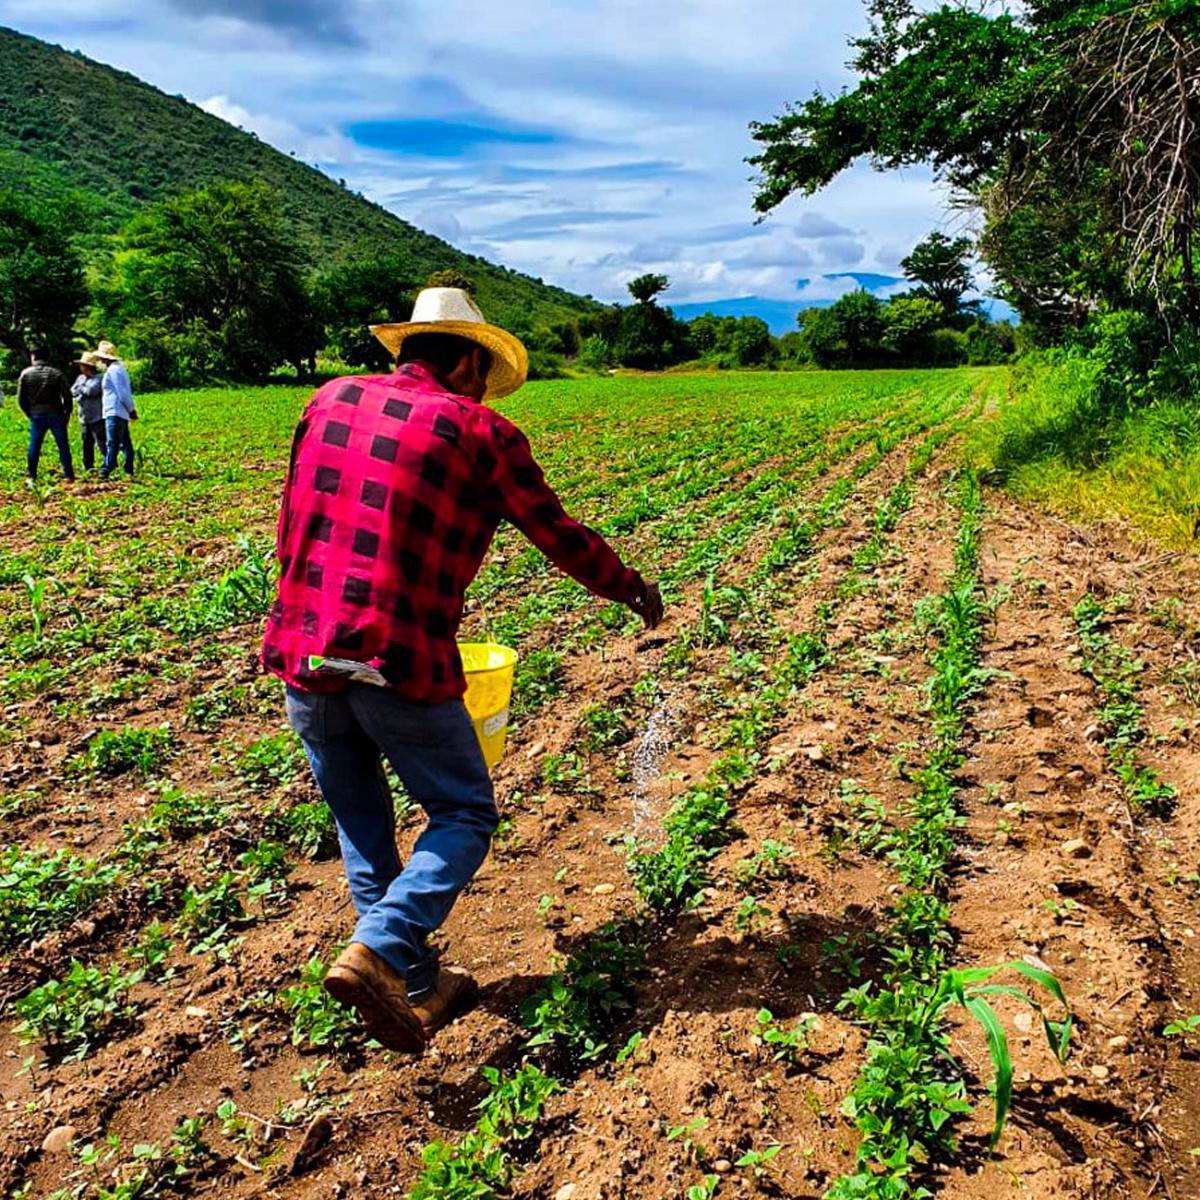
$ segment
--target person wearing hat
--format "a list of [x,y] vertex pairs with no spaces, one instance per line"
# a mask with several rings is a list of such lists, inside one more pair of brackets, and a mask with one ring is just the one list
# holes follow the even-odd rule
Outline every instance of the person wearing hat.
[[105,424],[106,447],[99,478],[106,481],[116,468],[118,453],[122,456],[124,473],[131,478],[134,471],[134,451],[129,426],[138,416],[134,402],[129,374],[114,345],[108,341],[101,341],[92,356],[105,367],[102,385],[102,413]]
[[[288,720],[302,739],[315,779],[337,822],[345,869],[359,920],[350,943],[327,973],[324,986],[336,999],[357,1009],[372,1036],[391,1049],[419,1053],[433,1034],[472,1002],[477,988],[465,970],[439,966],[438,954],[427,942],[482,864],[499,820],[488,770],[463,702],[465,679],[456,642],[467,587],[477,573],[501,520],[509,520],[558,566],[600,597],[626,604],[652,629],[664,611],[658,589],[625,565],[601,536],[567,516],[518,427],[487,404],[520,388],[527,375],[527,352],[517,337],[487,322],[468,293],[455,287],[422,290],[409,322],[372,326],[372,332],[399,361],[394,374],[336,379],[316,391],[294,434],[277,533],[278,596],[266,620],[263,666],[285,680]],[[429,818],[406,865],[397,856],[393,803],[379,770],[382,755]]]
[[48,362],[47,353],[40,348],[35,348],[30,355],[31,364],[18,376],[17,403],[30,422],[30,436],[27,454],[27,476],[36,480],[41,451],[47,432],[54,438],[58,451],[64,480],[72,483],[75,479],[68,430],[68,423],[73,404],[70,389],[62,372]]
[[97,449],[102,464],[106,453],[106,429],[103,415],[102,382],[98,360],[92,352],[85,350],[75,364],[80,370],[70,390],[77,404],[82,436],[82,462],[85,470],[92,470],[95,463],[95,454]]

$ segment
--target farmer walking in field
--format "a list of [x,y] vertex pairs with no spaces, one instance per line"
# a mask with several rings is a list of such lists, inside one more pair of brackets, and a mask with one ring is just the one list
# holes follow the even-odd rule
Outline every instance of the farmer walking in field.
[[[336,999],[357,1009],[371,1035],[391,1049],[420,1053],[431,1036],[473,1001],[477,986],[462,969],[442,967],[428,940],[482,864],[498,821],[491,780],[463,700],[465,680],[456,641],[467,587],[476,574],[501,520],[509,520],[558,566],[601,597],[626,604],[652,629],[663,616],[659,590],[625,565],[600,536],[567,516],[516,425],[483,403],[515,392],[525,381],[528,355],[518,339],[486,321],[467,291],[433,287],[419,294],[411,322],[371,327],[399,363],[393,375],[336,379],[316,391],[295,432],[278,527],[279,594],[266,623],[262,662],[286,682],[288,719],[303,741],[316,781],[337,822],[346,874],[359,919],[352,940],[325,977],[325,987]],[[393,802],[380,772],[383,755],[429,818],[406,866],[396,850]]]
[[71,387],[71,393],[77,403],[82,436],[81,455],[84,470],[93,470],[97,449],[102,465],[106,452],[107,444],[102,395],[103,383],[100,373],[100,364],[92,352],[85,350],[76,364],[80,372]]
[[102,413],[105,424],[106,447],[99,478],[106,481],[116,468],[118,453],[122,456],[125,475],[132,478],[134,471],[134,450],[130,433],[130,422],[136,420],[138,416],[134,402],[129,372],[111,342],[102,340],[92,356],[105,367],[102,385]]
[[68,430],[68,422],[73,405],[71,392],[62,372],[48,363],[46,352],[38,347],[31,352],[31,365],[22,372],[18,379],[17,398],[19,406],[30,422],[30,434],[27,456],[27,475],[30,480],[36,480],[41,451],[47,432],[53,437],[57,447],[64,480],[74,482],[74,472]]

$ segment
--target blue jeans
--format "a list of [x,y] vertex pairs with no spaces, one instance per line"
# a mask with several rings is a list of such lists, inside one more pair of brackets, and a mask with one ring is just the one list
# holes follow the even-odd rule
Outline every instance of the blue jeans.
[[100,474],[100,478],[107,478],[116,468],[118,452],[122,453],[124,474],[132,477],[134,468],[134,452],[129,427],[130,423],[127,419],[116,416],[109,416],[105,418],[107,442]]
[[[345,871],[359,919],[352,940],[369,947],[405,978],[410,1000],[417,1002],[437,987],[439,958],[426,939],[444,923],[458,897],[483,863],[499,820],[489,774],[472,725],[461,700],[426,706],[405,701],[392,692],[366,684],[350,683],[340,692],[321,696],[287,687],[287,718],[302,740],[318,785],[337,822]],[[410,796],[424,808],[428,821],[406,865],[401,864],[396,844],[393,802],[381,771],[381,755],[388,759]]]
[[94,463],[97,448],[102,466],[106,455],[107,440],[106,433],[106,421],[102,418],[94,421],[81,421],[82,433],[82,461],[84,470],[92,470]]
[[64,478],[73,480],[74,474],[69,438],[67,417],[61,414],[43,413],[36,413],[30,416],[30,434],[27,458],[27,473],[30,479],[36,478],[42,446],[48,432],[52,435],[56,444]]

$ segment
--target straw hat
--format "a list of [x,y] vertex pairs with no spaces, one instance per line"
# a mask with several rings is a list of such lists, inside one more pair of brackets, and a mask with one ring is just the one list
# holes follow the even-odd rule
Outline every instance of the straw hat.
[[488,323],[473,299],[465,290],[456,288],[426,288],[419,293],[409,322],[371,325],[370,330],[394,357],[398,354],[402,343],[413,334],[432,333],[450,334],[473,341],[488,350],[492,357],[486,399],[498,399],[515,391],[525,383],[528,369],[528,355],[521,341],[509,332]]
[[92,355],[97,359],[108,361],[117,361],[120,357],[114,344],[109,341],[102,340]]
[[93,352],[84,350],[78,359],[72,361],[72,365],[82,366],[86,365],[97,369],[101,366],[99,358]]

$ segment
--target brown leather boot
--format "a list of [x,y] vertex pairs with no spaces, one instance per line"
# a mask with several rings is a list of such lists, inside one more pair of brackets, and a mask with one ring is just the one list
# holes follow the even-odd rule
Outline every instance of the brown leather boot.
[[411,1004],[411,1011],[418,1019],[425,1038],[429,1039],[439,1030],[474,1005],[478,995],[478,986],[472,976],[464,970],[452,967],[441,967],[439,974],[438,984],[432,993],[420,1001]]
[[337,1001],[357,1011],[370,1035],[389,1049],[416,1054],[423,1053],[426,1038],[420,1017],[409,1004],[404,980],[386,961],[362,944],[351,942],[325,975],[324,987]]

